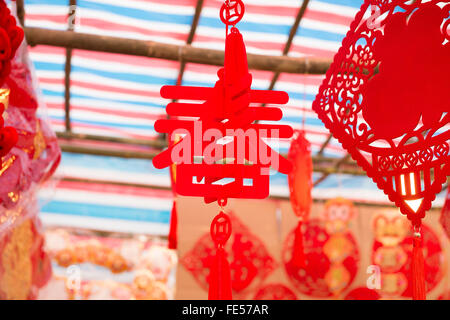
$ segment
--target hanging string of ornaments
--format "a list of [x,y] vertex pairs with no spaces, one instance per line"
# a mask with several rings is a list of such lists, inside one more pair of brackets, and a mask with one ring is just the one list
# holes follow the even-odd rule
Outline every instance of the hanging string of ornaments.
[[293,135],[291,126],[258,123],[259,120],[278,121],[282,119],[282,111],[276,107],[256,107],[251,104],[286,104],[289,99],[287,92],[251,89],[252,77],[248,70],[245,43],[236,25],[243,17],[246,8],[241,0],[224,2],[220,10],[220,18],[226,27],[226,34],[224,67],[218,70],[218,80],[213,88],[178,86],[163,86],[160,94],[165,99],[205,101],[201,103],[187,103],[173,102],[168,104],[166,110],[171,119],[161,119],[155,122],[155,131],[162,133],[167,133],[170,138],[169,148],[156,156],[153,160],[154,167],[161,169],[176,164],[172,174],[176,195],[204,197],[205,203],[217,202],[221,211],[212,221],[210,231],[216,250],[208,278],[209,286],[208,299],[213,300],[232,299],[232,293],[230,268],[224,248],[232,232],[231,221],[226,212],[227,198],[265,199],[269,194],[269,176],[271,168],[285,174],[291,170],[290,162],[268,146],[264,140],[287,139]]
[[[16,25],[16,22],[5,2],[2,0],[0,2],[0,88],[4,84],[6,79],[10,73],[11,69],[11,62],[24,37],[24,33],[22,29]],[[5,127],[4,124],[3,114],[5,110],[5,105],[0,102],[0,157],[5,157],[18,141],[18,135],[14,127]]]
[[450,117],[450,100],[447,95],[450,85],[450,27],[450,1],[366,0],[354,20],[321,86],[313,105],[314,110],[325,125],[377,185],[412,223],[414,237],[412,259],[412,275],[413,299],[426,299],[421,232],[421,221],[450,173],[449,144],[450,132],[448,128]]
[[312,198],[311,193],[313,185],[312,180],[313,164],[311,154],[311,147],[310,142],[306,139],[304,130],[296,130],[294,134],[288,154],[288,158],[293,165],[293,168],[288,176],[288,180],[290,195],[290,201],[295,215],[297,216],[298,222],[295,232],[294,244],[293,246],[291,262],[296,268],[305,268],[306,262],[304,251],[302,227],[304,222],[308,220],[312,202]]

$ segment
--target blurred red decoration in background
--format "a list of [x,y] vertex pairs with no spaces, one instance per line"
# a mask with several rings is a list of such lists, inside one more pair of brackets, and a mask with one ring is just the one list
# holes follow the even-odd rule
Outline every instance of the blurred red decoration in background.
[[[414,299],[425,299],[425,293],[420,233],[421,220],[445,182],[450,171],[449,142],[450,99],[447,98],[450,85],[450,48],[449,19],[450,1],[396,1],[391,2],[366,0],[357,15],[321,86],[313,106],[319,117],[335,137],[374,181],[412,222],[417,240],[414,241],[412,277]],[[364,13],[371,13],[365,18]]]
[[[347,224],[351,216],[344,219],[340,217],[331,217],[327,220],[312,219],[304,223],[304,231],[303,236],[305,263],[303,267],[293,263],[291,256],[295,239],[295,230],[291,231],[287,236],[283,245],[282,257],[286,273],[293,286],[300,292],[311,297],[318,298],[338,297],[351,285],[355,278],[358,271],[359,254],[358,247],[356,240],[352,233],[347,229]],[[341,203],[336,203],[335,200],[331,200],[330,207],[336,208],[341,207]]]
[[360,287],[353,290],[349,293],[346,295],[345,300],[379,300],[380,296],[375,290],[364,287]]
[[288,159],[292,164],[293,168],[288,175],[288,179],[290,194],[290,199],[294,213],[298,218],[298,224],[295,233],[295,237],[292,254],[292,262],[299,267],[305,267],[305,260],[303,246],[302,224],[307,220],[310,212],[312,201],[311,191],[313,186],[312,177],[313,164],[311,154],[311,147],[309,142],[305,137],[305,131],[296,131],[292,140],[288,155]]
[[272,284],[266,285],[259,289],[255,296],[252,300],[297,300],[297,297],[293,291],[286,286],[280,283],[281,284]]
[[447,191],[447,193],[444,205],[442,209],[440,220],[440,222],[448,238],[450,239],[450,187]]
[[[231,275],[231,286],[233,291],[233,295],[239,298],[249,299],[248,293],[254,291],[273,271],[276,267],[276,263],[261,239],[256,235],[238,218],[237,214],[230,212],[228,215],[230,219],[233,232],[224,248],[229,252],[229,256]],[[214,262],[215,252],[215,247],[211,240],[210,235],[204,233],[196,242],[193,248],[188,251],[180,260],[180,264],[188,270],[203,289],[208,290],[209,275],[208,270]]]

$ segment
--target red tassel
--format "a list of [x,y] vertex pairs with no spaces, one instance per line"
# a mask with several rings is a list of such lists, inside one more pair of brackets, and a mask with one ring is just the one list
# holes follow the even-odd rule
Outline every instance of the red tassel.
[[177,248],[177,217],[176,200],[175,202],[174,200],[171,214],[170,225],[169,233],[168,238],[168,248],[174,250],[178,249]]
[[230,268],[229,264],[227,260],[226,253],[223,247],[218,247],[216,254],[213,260],[213,263],[210,269],[209,281],[209,285],[208,300],[232,300],[232,292],[231,279]]
[[412,273],[412,296],[413,300],[426,300],[425,280],[424,263],[424,259],[422,249],[422,241],[419,233],[415,233],[413,240],[412,265],[411,271]]
[[295,231],[295,236],[292,254],[291,261],[292,264],[296,267],[301,268],[305,268],[306,266],[306,261],[304,252],[303,239],[303,235],[301,229],[302,225],[302,221],[299,220],[297,227]]

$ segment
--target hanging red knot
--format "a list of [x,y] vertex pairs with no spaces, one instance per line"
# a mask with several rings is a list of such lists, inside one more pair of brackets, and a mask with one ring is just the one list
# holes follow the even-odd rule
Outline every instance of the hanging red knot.
[[412,290],[413,288],[412,296],[413,300],[426,300],[425,276],[424,267],[424,259],[422,249],[422,239],[420,229],[420,227],[414,226],[413,246],[412,259],[411,273],[412,281]]
[[225,245],[231,235],[232,228],[231,225],[231,221],[228,215],[221,211],[212,221],[210,230],[212,238],[216,246],[217,250],[210,269],[209,280],[209,287],[208,300],[232,300],[232,290],[230,268],[229,264],[227,260],[227,255],[224,248]]
[[311,192],[313,184],[312,183],[312,173],[313,167],[311,153],[311,147],[309,141],[306,139],[304,131],[296,131],[291,142],[291,146],[289,150],[288,157],[289,161],[293,164],[293,169],[288,175],[288,179],[290,194],[290,199],[293,210],[298,219],[298,224],[295,230],[295,237],[293,246],[291,263],[298,268],[304,268],[306,265],[304,250],[302,230],[302,223],[308,219],[309,214],[312,201]]
[[245,8],[244,3],[240,0],[226,0],[222,5],[221,9],[220,10],[220,18],[223,23],[228,26],[231,25],[235,26],[243,17],[245,12]]

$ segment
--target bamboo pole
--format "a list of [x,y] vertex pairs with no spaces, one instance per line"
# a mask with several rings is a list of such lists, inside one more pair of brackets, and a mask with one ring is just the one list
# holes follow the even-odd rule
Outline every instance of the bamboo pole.
[[[24,28],[28,43],[33,46],[38,45],[45,45],[78,49],[139,56],[191,63],[222,66],[224,59],[224,52],[219,50],[215,50],[203,48],[196,48],[189,45],[181,45],[166,44],[157,42],[96,35],[82,33],[30,27]],[[255,54],[247,54],[249,69],[300,74],[325,74],[331,64],[331,60],[310,58],[297,58],[285,56],[271,56]]]

